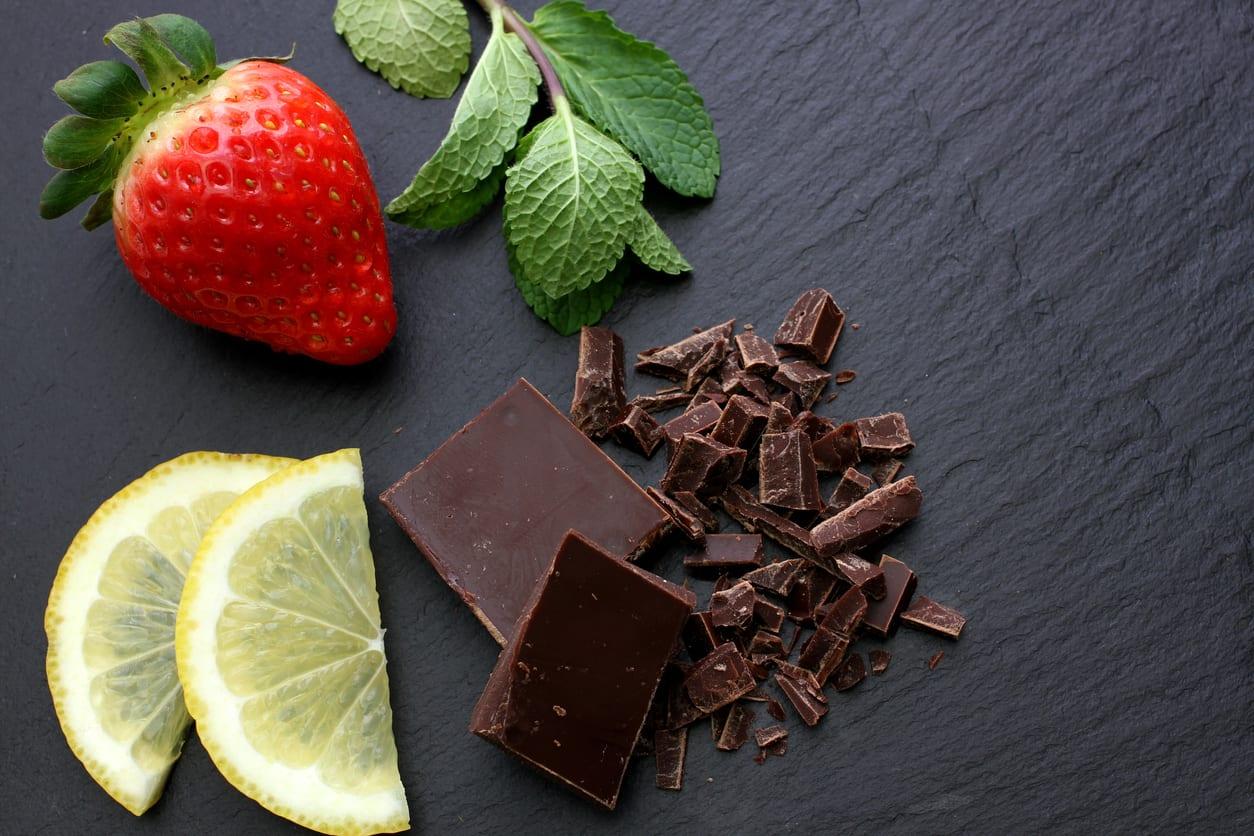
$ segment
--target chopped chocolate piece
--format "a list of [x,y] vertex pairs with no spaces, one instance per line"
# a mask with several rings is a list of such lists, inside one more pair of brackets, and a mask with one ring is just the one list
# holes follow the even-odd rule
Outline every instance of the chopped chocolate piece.
[[606,807],[613,810],[632,753],[675,644],[696,600],[692,594],[612,555],[575,532],[568,533],[517,622],[517,635],[501,654],[471,717],[470,730]]
[[690,395],[682,390],[676,389],[669,392],[661,392],[651,395],[639,395],[631,399],[627,406],[634,406],[650,413],[663,411],[683,405],[690,401]]
[[887,671],[891,658],[891,653],[884,650],[873,650],[869,652],[870,664],[870,668],[873,675],[881,675]]
[[810,438],[801,429],[763,435],[759,451],[759,501],[764,504],[796,510],[818,511],[825,506],[820,492]]
[[816,564],[810,564],[794,586],[788,597],[788,616],[794,620],[805,624],[812,620],[816,609],[824,603],[838,580],[830,573]]
[[727,340],[719,339],[710,344],[708,348],[688,371],[685,378],[684,389],[689,392],[695,392],[703,382],[722,362],[727,350]]
[[836,676],[835,689],[839,692],[847,691],[860,683],[866,678],[867,674],[863,658],[859,653],[853,652],[845,660]]
[[686,664],[682,666],[673,663],[668,670],[667,678],[670,683],[667,694],[667,710],[664,722],[658,726],[671,730],[688,726],[706,716],[705,712],[695,706],[689,697],[683,682],[692,666]]
[[770,412],[767,407],[748,397],[741,395],[733,395],[728,401],[710,435],[712,439],[732,447],[737,447],[747,450],[751,449],[766,426]]
[[574,527],[617,557],[630,559],[654,543],[667,528],[670,518],[604,453],[526,381],[522,379],[381,496],[384,505],[448,585],[462,598],[498,642],[505,644],[514,634],[514,625],[570,528]]
[[953,609],[920,594],[900,616],[902,622],[909,626],[932,631],[954,639],[958,638],[966,621],[965,617]]
[[688,570],[715,569],[738,569],[762,566],[764,555],[761,536],[754,534],[712,534],[705,537],[705,543],[701,550],[684,558],[684,567]]
[[682,789],[684,764],[686,753],[688,733],[687,727],[682,727],[676,730],[657,730],[654,734],[654,740],[656,771],[656,787],[661,789],[678,790]]
[[845,592],[832,603],[820,623],[823,627],[852,636],[865,618],[868,608],[868,603],[866,597],[858,587],[854,586]]
[[585,326],[580,331],[580,344],[574,394],[570,411],[571,420],[579,430],[594,439],[603,438],[624,412],[626,403],[623,346],[621,338],[609,328]]
[[731,703],[753,690],[756,684],[743,656],[733,643],[725,642],[695,665],[684,680],[684,687],[694,706],[705,714]]
[[709,715],[712,740],[717,744],[731,710],[731,706],[727,706],[714,712]]
[[822,522],[811,531],[812,544],[821,555],[831,556],[843,552],[859,550],[875,542],[916,517],[921,507],[922,496],[913,475],[873,491],[831,518]]
[[727,589],[713,594],[709,603],[711,620],[715,627],[742,629],[748,626],[752,618],[756,597],[753,586],[746,581],[740,581]]
[[753,636],[749,648],[751,653],[779,656],[783,655],[784,648],[782,640],[778,634],[760,628]]
[[863,623],[863,629],[882,637],[887,637],[895,627],[897,615],[909,603],[917,582],[915,574],[903,563],[887,555],[882,555],[879,564],[884,573],[886,593],[882,600],[870,602]]
[[787,647],[786,655],[791,656],[799,641],[802,635],[802,629],[800,625],[793,628],[790,640]]
[[727,513],[749,531],[763,534],[793,553],[812,561],[818,561],[819,557],[811,540],[810,532],[783,516],[757,502],[744,488],[738,485],[732,485],[718,499]]
[[766,382],[754,375],[747,372],[742,372],[724,382],[724,392],[728,394],[743,393],[751,397],[760,403],[766,405],[770,404],[770,395]]
[[677,491],[691,491],[699,496],[716,495],[722,492],[740,476],[747,454],[744,450],[728,446],[694,433],[687,433],[680,441],[662,479],[662,489],[669,493]]
[[854,380],[857,376],[855,371],[850,369],[846,369],[837,372],[834,378],[834,382],[838,385],[844,385]]
[[717,532],[719,528],[719,521],[711,509],[691,491],[677,491],[671,496],[676,502],[699,520],[707,532]]
[[817,415],[808,409],[798,414],[793,421],[789,429],[802,431],[808,436],[812,443],[817,441],[830,432],[836,430],[836,425],[828,419]]
[[799,559],[789,559],[770,564],[745,574],[741,580],[749,582],[759,589],[784,597],[787,595],[805,567],[805,562]]
[[812,447],[817,469],[821,473],[836,473],[850,469],[859,462],[860,457],[856,427],[851,422],[839,426],[814,441]]
[[631,406],[610,428],[610,432],[618,443],[640,453],[649,459],[666,437],[662,428],[649,413],[637,406]]
[[775,664],[776,669],[784,675],[808,686],[812,685],[816,688],[820,687],[812,672],[805,668],[781,658]]
[[778,633],[787,614],[784,608],[758,595],[755,602],[754,615],[757,622],[761,624],[763,628],[769,631]]
[[774,344],[803,352],[818,363],[828,362],[840,335],[845,319],[844,312],[839,308],[826,290],[816,288],[807,291],[800,296],[789,311],[774,337]]
[[800,402],[796,394],[791,391],[784,391],[770,396],[770,402],[780,406],[788,412],[789,416],[788,424],[790,424],[792,416],[797,412],[800,407]]
[[891,458],[877,465],[873,470],[872,474],[875,481],[881,486],[885,486],[891,483],[897,476],[903,467],[903,463],[899,459]]
[[720,340],[728,341],[732,338],[734,319],[692,335],[672,345],[649,349],[637,355],[636,370],[645,373],[674,380],[685,380],[690,369],[699,362],[712,344]]
[[877,600],[884,599],[886,588],[883,569],[851,553],[843,553],[835,556],[832,560],[837,574],[853,585],[859,587],[867,597]]
[[771,717],[780,722],[785,721],[786,715],[782,704],[772,697],[766,695],[765,700],[767,707],[767,712]]
[[717,636],[709,611],[696,611],[689,616],[682,634],[684,644],[693,660],[698,660],[710,653],[721,641]]
[[720,735],[715,744],[717,749],[723,751],[735,751],[742,747],[747,740],[755,717],[755,711],[737,702],[730,707]]
[[765,433],[770,434],[786,432],[791,426],[793,420],[793,416],[791,412],[786,406],[773,402],[770,407],[769,415],[767,424],[765,428]]
[[945,655],[944,651],[939,651],[930,658],[927,663],[929,670],[935,670],[938,665]]
[[758,682],[765,680],[769,675],[769,667],[776,657],[770,656],[765,656],[760,659],[750,659],[748,663],[748,667],[754,678]]
[[678,445],[685,434],[704,432],[715,426],[721,415],[722,409],[716,404],[707,400],[687,410],[661,426],[668,440],[674,445]]
[[850,467],[845,470],[830,499],[827,507],[823,513],[829,518],[836,515],[864,497],[871,490],[873,483],[871,478]]
[[822,693],[821,689],[810,690],[798,682],[782,674],[777,673],[774,678],[777,685],[791,703],[799,718],[808,726],[814,727],[828,711],[828,706]]
[[738,334],[735,339],[743,367],[746,371],[757,374],[770,373],[779,365],[779,359],[776,350],[768,341],[753,333]]
[[711,590],[711,594],[723,591],[730,588],[734,582],[732,581],[727,573],[722,573],[715,581]]
[[[654,752],[654,732],[664,724],[667,710],[668,682],[668,674],[664,674],[662,681],[654,695],[650,708],[633,750],[632,757],[637,758],[651,756]],[[671,670],[668,665],[667,671]]]
[[804,359],[781,364],[771,379],[777,383],[794,393],[801,407],[807,409],[812,406],[830,379],[832,375]]
[[682,533],[688,540],[699,543],[705,540],[706,535],[704,526],[699,519],[669,496],[652,487],[647,487],[646,494],[665,510],[671,518],[673,527]]
[[782,725],[773,725],[768,727],[755,729],[754,733],[755,741],[760,748],[765,748],[770,746],[778,741],[788,738],[788,730]]
[[854,422],[858,430],[863,455],[867,459],[904,456],[915,446],[903,415],[899,411],[878,416],[858,419]]
[[851,642],[851,637],[825,627],[819,627],[806,641],[802,647],[798,660],[800,666],[812,672],[818,683],[822,685],[839,667]]
[[721,405],[727,401],[727,394],[723,392],[721,384],[711,377],[706,377],[699,385],[695,391],[695,396],[703,396],[707,399]]

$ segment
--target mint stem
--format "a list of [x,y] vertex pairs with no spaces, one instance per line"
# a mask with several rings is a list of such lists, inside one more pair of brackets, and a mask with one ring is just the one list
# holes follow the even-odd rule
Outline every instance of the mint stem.
[[552,65],[540,44],[530,29],[511,7],[499,0],[476,0],[483,10],[490,15],[494,9],[499,10],[507,30],[517,35],[524,44],[538,67],[552,107],[556,107],[555,102],[556,98],[565,98],[565,91]]

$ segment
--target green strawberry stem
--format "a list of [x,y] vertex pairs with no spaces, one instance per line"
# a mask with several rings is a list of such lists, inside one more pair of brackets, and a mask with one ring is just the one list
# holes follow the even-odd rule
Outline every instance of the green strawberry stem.
[[507,29],[518,36],[539,68],[542,80],[553,108],[557,110],[557,100],[566,98],[565,91],[550,60],[530,29],[511,7],[499,0],[477,0],[478,4],[491,17],[501,15]]

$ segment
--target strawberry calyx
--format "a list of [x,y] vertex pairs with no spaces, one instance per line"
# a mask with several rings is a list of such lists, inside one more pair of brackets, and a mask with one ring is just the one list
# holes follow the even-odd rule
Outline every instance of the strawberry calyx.
[[87,229],[93,229],[111,220],[113,187],[122,162],[149,124],[164,113],[199,97],[209,83],[231,67],[248,60],[284,63],[292,56],[252,58],[218,64],[214,43],[208,32],[196,21],[177,14],[163,14],[119,23],[106,34],[104,42],[115,46],[138,66],[147,83],[147,88],[130,65],[113,59],[85,64],[54,85],[54,93],[78,113],[61,118],[44,136],[43,150],[46,161],[58,170],[41,193],[39,208],[42,217],[50,219],[62,216],[93,196],[98,196],[80,223]]

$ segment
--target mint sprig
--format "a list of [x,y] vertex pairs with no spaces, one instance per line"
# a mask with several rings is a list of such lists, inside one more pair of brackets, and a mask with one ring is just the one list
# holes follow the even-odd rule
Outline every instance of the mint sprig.
[[452,95],[468,66],[471,46],[467,13],[459,0],[338,0],[333,19],[336,32],[343,36],[357,60],[378,73],[392,86],[418,97],[446,98]]

